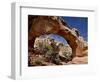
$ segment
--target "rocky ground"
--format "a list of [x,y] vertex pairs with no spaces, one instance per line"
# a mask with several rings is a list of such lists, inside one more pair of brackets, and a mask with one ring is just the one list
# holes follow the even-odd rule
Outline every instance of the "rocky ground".
[[36,53],[30,52],[29,53],[29,57],[28,62],[29,60],[28,65],[31,66],[45,66],[58,65],[63,65],[76,64],[87,64],[88,62],[88,56],[80,57],[75,57],[70,61],[60,61],[60,63],[58,64],[52,63],[54,62],[49,61],[45,58],[43,54]]
[[73,61],[70,61],[66,64],[87,64],[88,62],[88,56],[83,56],[85,57],[76,57],[71,60]]

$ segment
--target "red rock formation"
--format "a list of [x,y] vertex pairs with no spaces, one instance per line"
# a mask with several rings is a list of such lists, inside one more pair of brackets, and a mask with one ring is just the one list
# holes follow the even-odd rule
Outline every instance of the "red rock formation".
[[82,56],[82,50],[78,43],[79,39],[78,38],[79,35],[76,34],[76,32],[70,29],[67,24],[64,23],[64,21],[62,21],[59,17],[55,16],[34,16],[36,17],[32,16],[29,16],[28,22],[29,26],[28,29],[29,27],[28,35],[28,39],[29,43],[28,41],[29,46],[29,50],[32,49],[32,48],[34,44],[35,38],[41,36],[39,35],[50,34],[57,34],[65,38],[68,43],[72,49],[72,55],[73,57],[78,56]]

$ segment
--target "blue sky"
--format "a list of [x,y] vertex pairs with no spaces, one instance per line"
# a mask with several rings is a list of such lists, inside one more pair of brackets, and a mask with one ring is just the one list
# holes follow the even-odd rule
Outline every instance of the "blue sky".
[[74,28],[78,29],[79,32],[81,36],[83,36],[86,41],[87,41],[88,37],[87,33],[88,35],[88,18],[86,17],[61,17],[65,20],[66,24],[67,22],[68,24],[71,28],[76,27]]
[[[62,17],[67,24],[72,28],[74,28],[78,29],[79,32],[82,37],[87,41],[88,39],[88,18],[86,17],[70,17],[68,16],[64,17],[65,16]],[[57,35],[52,35],[51,37],[58,41],[63,42],[65,45],[67,43],[64,38],[61,37]]]

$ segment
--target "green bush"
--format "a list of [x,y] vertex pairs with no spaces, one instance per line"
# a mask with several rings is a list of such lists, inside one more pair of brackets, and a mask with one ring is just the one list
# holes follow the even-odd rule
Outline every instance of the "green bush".
[[33,65],[42,65],[42,62],[41,61],[37,59],[38,60],[33,61]]

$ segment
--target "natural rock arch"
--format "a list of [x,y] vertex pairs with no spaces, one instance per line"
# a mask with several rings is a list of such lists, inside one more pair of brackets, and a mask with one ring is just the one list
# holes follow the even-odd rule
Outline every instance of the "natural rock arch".
[[78,43],[79,41],[78,37],[79,35],[78,31],[74,29],[72,29],[68,26],[69,25],[65,23],[60,17],[56,16],[35,16],[29,15],[28,18],[28,41],[29,51],[32,47],[33,49],[35,39],[41,35],[48,34],[57,34],[61,36],[66,39],[67,43],[69,44],[72,49],[72,55],[73,57],[78,56],[82,56],[82,49]]

